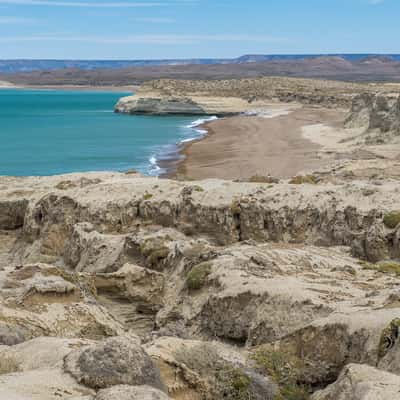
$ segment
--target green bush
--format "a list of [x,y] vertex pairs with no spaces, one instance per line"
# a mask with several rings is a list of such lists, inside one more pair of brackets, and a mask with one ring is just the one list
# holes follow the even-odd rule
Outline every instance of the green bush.
[[309,399],[309,388],[305,385],[301,384],[304,376],[304,363],[296,356],[286,351],[273,349],[267,346],[262,346],[256,350],[252,357],[258,367],[278,385],[279,391],[275,400],[305,400]]
[[170,250],[165,244],[165,239],[161,238],[154,238],[150,239],[146,239],[140,246],[140,252],[146,259],[146,263],[151,266],[155,267],[162,261],[168,257]]
[[254,175],[249,178],[249,182],[254,183],[260,183],[275,184],[279,183],[279,179],[270,176]]
[[187,287],[191,290],[199,290],[205,285],[206,281],[212,270],[212,263],[206,262],[193,267],[192,269],[188,274],[186,279],[186,283]]
[[183,346],[177,350],[174,355],[177,361],[182,363],[201,377],[201,380],[196,382],[196,389],[199,393],[203,393],[203,400],[219,399],[232,400],[255,400],[259,398],[252,387],[252,378],[242,369],[222,359],[216,352],[214,346],[204,343],[191,348]]
[[385,262],[378,265],[377,268],[379,272],[393,274],[397,276],[400,276],[400,263],[394,262]]
[[244,373],[244,371],[238,368],[233,367],[227,364],[220,366],[220,369],[216,371],[215,376],[216,393],[219,399],[240,400],[246,400],[253,399],[254,397],[251,391],[251,384],[252,382],[250,377]]
[[363,269],[370,270],[382,273],[388,274],[392,274],[398,276],[400,276],[400,263],[396,262],[392,262],[388,261],[389,262],[385,262],[378,264],[373,264],[365,262],[361,265],[363,265]]
[[307,175],[303,176],[296,176],[292,178],[289,182],[289,184],[317,184],[317,178],[313,175]]
[[384,225],[389,228],[392,229],[396,228],[397,226],[400,222],[400,212],[389,212],[391,213],[388,213],[384,216],[383,221]]
[[148,200],[152,198],[153,196],[153,194],[146,192],[143,196],[143,200]]

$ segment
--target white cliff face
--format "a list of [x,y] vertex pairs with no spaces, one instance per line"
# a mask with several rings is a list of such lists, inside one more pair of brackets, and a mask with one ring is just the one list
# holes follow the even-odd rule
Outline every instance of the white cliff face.
[[164,114],[193,115],[203,115],[207,112],[192,100],[187,98],[161,98],[151,97],[129,96],[120,100],[115,107],[115,111],[120,113],[139,114],[166,115]]

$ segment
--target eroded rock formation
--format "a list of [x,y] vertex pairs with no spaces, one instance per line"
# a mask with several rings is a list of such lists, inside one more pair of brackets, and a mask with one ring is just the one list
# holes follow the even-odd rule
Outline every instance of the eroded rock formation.
[[[364,170],[349,180],[348,175],[322,176],[304,184],[227,182],[215,180],[184,182],[144,178],[134,174],[100,173],[37,178],[0,178],[0,207],[2,211],[0,243],[0,398],[54,400],[55,396],[68,400],[140,399],[178,399],[211,400],[223,398],[260,400],[312,395],[316,399],[367,399],[368,392],[379,398],[398,393],[400,318],[400,267],[396,260],[399,256],[400,182],[398,175],[377,183],[376,172],[371,178],[368,171],[376,171],[377,160],[364,161]],[[390,169],[389,160],[384,160],[381,168]]]

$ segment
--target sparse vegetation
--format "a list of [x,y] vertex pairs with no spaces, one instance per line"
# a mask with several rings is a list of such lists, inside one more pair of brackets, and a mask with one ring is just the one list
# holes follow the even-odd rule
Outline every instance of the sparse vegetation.
[[216,371],[215,375],[215,379],[216,391],[218,395],[217,398],[233,400],[248,400],[253,398],[250,388],[251,384],[251,379],[244,371],[239,368],[235,368],[231,366],[227,365],[223,365],[220,369]]
[[164,240],[161,238],[155,238],[153,239],[149,239],[144,241],[140,246],[140,253],[146,258],[146,262],[151,266],[156,266],[159,262],[168,257],[170,250],[165,244]]
[[7,357],[0,357],[0,375],[10,374],[12,373],[19,372],[21,369],[19,363],[13,358],[9,357],[5,356]]
[[260,183],[275,184],[279,183],[279,179],[273,177],[268,175],[266,176],[258,175],[254,175],[250,177],[248,181],[254,183]]
[[212,270],[212,264],[209,262],[205,262],[193,267],[191,271],[187,274],[186,284],[189,290],[199,290],[205,285],[206,281]]
[[379,264],[377,267],[378,271],[384,273],[393,274],[397,276],[400,276],[400,263],[396,262],[386,262]]
[[253,359],[258,367],[278,385],[279,391],[275,400],[305,400],[309,399],[309,388],[301,383],[303,379],[305,366],[301,359],[288,351],[271,349],[269,346],[261,346],[253,355]]
[[292,178],[289,182],[289,184],[317,184],[317,178],[313,175],[306,175],[304,176],[300,175]]
[[204,192],[204,190],[201,186],[197,185],[193,186],[192,187],[193,191],[198,192]]
[[152,198],[153,196],[153,194],[146,192],[143,196],[143,200],[148,200]]
[[231,205],[231,210],[232,214],[240,214],[241,210],[240,200],[234,200]]
[[202,379],[196,382],[202,386],[197,388],[200,392],[204,392],[204,399],[208,400],[215,399],[238,400],[254,400],[260,398],[253,393],[251,376],[238,366],[235,366],[220,358],[212,345],[206,343],[190,348],[182,347],[174,355],[176,359],[184,364]]
[[125,175],[135,175],[139,173],[137,170],[133,169],[128,169],[130,170],[125,171]]
[[363,267],[363,269],[368,270],[370,270],[382,273],[388,274],[392,274],[398,276],[400,276],[400,262],[388,261],[387,262],[383,262],[379,264],[374,264],[366,262],[360,262],[360,263]]
[[383,221],[384,224],[387,228],[394,229],[397,227],[400,222],[400,212],[392,212],[388,213],[384,216]]

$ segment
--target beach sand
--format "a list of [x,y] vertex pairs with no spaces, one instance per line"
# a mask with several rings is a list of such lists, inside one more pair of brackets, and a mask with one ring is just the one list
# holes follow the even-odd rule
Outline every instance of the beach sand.
[[269,175],[281,178],[288,178],[300,173],[310,171],[327,163],[318,154],[320,145],[302,136],[302,128],[309,125],[322,124],[339,128],[343,122],[345,113],[341,111],[318,108],[304,107],[276,117],[270,118],[255,116],[239,116],[218,120],[205,124],[204,129],[208,130],[208,135],[200,140],[185,144],[181,150],[184,160],[172,162],[166,167],[170,170],[169,177],[193,179],[219,178],[226,179],[246,179],[256,175]]

